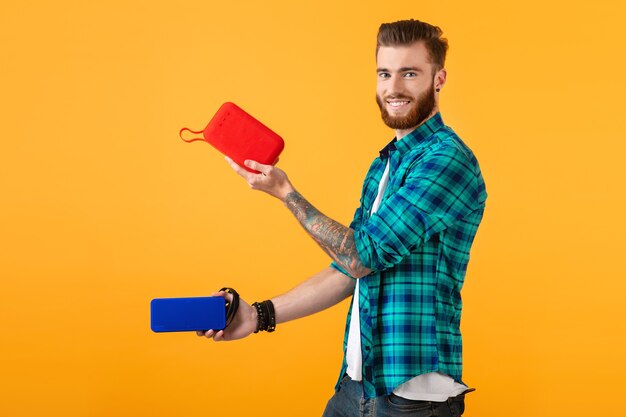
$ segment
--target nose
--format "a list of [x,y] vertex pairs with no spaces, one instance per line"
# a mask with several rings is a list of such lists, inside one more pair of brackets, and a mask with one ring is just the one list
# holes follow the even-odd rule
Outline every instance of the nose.
[[404,90],[403,85],[403,80],[401,76],[399,76],[395,75],[391,77],[389,85],[389,89],[388,93],[391,95],[397,95],[402,94]]

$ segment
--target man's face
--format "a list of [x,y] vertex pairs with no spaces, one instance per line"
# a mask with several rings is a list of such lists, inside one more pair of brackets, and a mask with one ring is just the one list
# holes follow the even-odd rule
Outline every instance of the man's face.
[[377,56],[377,100],[384,123],[392,129],[405,130],[416,127],[429,117],[436,105],[433,74],[428,52],[423,42],[417,42],[408,46],[380,47]]

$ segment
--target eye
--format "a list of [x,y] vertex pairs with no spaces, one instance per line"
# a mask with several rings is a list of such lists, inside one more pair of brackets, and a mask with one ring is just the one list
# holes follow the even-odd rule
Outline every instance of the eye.
[[417,76],[417,73],[415,72],[408,72],[404,74],[404,77],[407,78],[413,78]]
[[385,79],[390,77],[390,74],[385,72],[379,72],[378,74],[379,78],[381,78]]

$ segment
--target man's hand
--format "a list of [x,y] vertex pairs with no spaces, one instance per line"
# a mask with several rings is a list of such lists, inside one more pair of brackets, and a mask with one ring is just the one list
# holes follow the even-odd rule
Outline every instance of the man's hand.
[[252,189],[265,192],[279,199],[284,202],[287,195],[294,190],[285,172],[271,165],[265,165],[251,160],[247,160],[243,163],[249,168],[260,172],[260,174],[251,173],[240,166],[231,159],[226,157],[227,161],[236,173],[243,177]]
[[[198,336],[204,336],[208,338],[212,338],[216,341],[227,341],[240,339],[248,336],[256,330],[257,322],[257,316],[256,309],[251,306],[242,299],[240,297],[239,306],[236,315],[231,323],[226,329],[217,331],[213,330],[209,330],[205,332],[201,331],[196,332]],[[233,295],[222,291],[213,294],[210,296],[223,296],[228,302],[232,302]]]

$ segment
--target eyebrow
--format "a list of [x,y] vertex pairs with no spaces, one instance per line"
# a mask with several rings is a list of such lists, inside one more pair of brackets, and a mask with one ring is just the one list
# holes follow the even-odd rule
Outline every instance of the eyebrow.
[[[419,68],[415,67],[402,67],[397,71],[400,72],[406,72],[410,71],[417,72],[423,72],[423,70]],[[385,68],[377,68],[377,72],[391,72],[391,71]]]

